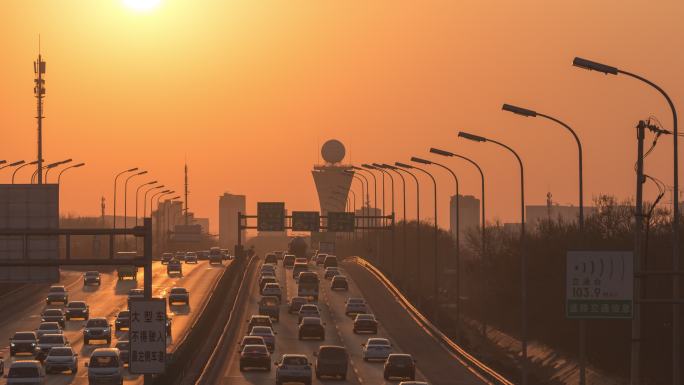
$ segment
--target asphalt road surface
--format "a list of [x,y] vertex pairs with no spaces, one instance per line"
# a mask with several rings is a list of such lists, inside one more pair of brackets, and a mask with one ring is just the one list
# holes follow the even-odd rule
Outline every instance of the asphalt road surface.
[[[176,344],[187,331],[208,297],[209,292],[216,280],[228,264],[224,261],[223,266],[209,266],[208,261],[201,261],[197,264],[183,264],[183,277],[167,277],[166,266],[154,261],[153,270],[153,296],[166,298],[168,290],[175,286],[185,287],[190,293],[190,306],[174,306],[168,309],[172,317],[172,335],[168,341],[168,351],[174,350]],[[118,281],[116,271],[101,274],[101,286],[92,286],[84,287],[82,283],[82,272],[63,270],[60,284],[65,285],[69,293],[69,301],[83,300],[87,302],[90,308],[90,317],[106,317],[112,325],[119,311],[127,308],[127,296],[129,289],[143,286],[143,275],[141,267],[138,273],[138,281]],[[4,358],[5,374],[14,360],[33,359],[29,356],[17,356],[10,359],[8,342],[15,331],[33,331],[40,325],[40,313],[46,308],[45,299],[46,290],[38,291],[25,289],[8,295],[25,296],[20,303],[9,306],[1,306],[4,299],[0,298],[0,341],[3,341],[0,351]],[[48,374],[46,384],[87,384],[87,370],[84,366],[93,350],[99,347],[107,347],[105,341],[93,341],[92,345],[84,346],[82,332],[85,321],[81,320],[68,321],[64,331],[70,343],[79,355],[79,369],[76,375],[66,374]],[[127,340],[127,331],[113,332],[111,347],[120,339]],[[142,376],[126,373],[126,383],[142,383]],[[59,307],[58,303],[49,307]],[[2,379],[0,384],[4,384],[6,380]]]

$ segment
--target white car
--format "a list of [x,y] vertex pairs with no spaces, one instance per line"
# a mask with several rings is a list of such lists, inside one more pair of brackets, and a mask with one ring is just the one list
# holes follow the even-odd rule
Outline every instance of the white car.
[[277,297],[279,302],[282,301],[282,290],[279,284],[277,283],[267,283],[262,291],[262,295],[265,296],[272,296]]
[[42,366],[40,362],[35,360],[20,361],[15,361],[10,367],[7,377],[7,385],[30,384],[40,385],[45,384],[45,374]]
[[36,335],[39,339],[46,334],[64,334],[58,322],[42,322],[39,326],[35,331]]
[[311,364],[305,355],[295,354],[283,354],[281,361],[275,363],[276,368],[276,384],[281,384],[291,382],[296,382],[310,385],[312,381],[312,373]]
[[391,343],[387,339],[383,338],[369,338],[366,343],[361,345],[363,347],[362,352],[362,357],[364,361],[375,360],[386,360],[389,355],[392,351]]
[[363,314],[368,313],[365,301],[363,298],[348,298],[345,303],[345,315],[349,316],[350,315]]
[[273,352],[275,348],[275,336],[276,332],[273,331],[271,327],[265,326],[254,326],[252,330],[249,335],[252,336],[257,336],[262,337],[269,351]]
[[103,384],[122,385],[124,380],[123,363],[120,358],[120,351],[116,348],[97,348],[91,354],[89,362],[85,363],[88,368],[88,380],[89,384]]
[[69,346],[65,346],[63,347],[55,347],[51,348],[44,362],[45,367],[45,371],[49,374],[53,372],[62,372],[68,370],[73,374],[76,374],[78,370],[78,354]]

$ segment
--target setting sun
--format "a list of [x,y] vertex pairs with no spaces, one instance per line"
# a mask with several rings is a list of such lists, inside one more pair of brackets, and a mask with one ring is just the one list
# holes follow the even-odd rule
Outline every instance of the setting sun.
[[158,7],[162,0],[123,0],[123,3],[129,8],[139,11],[148,11]]

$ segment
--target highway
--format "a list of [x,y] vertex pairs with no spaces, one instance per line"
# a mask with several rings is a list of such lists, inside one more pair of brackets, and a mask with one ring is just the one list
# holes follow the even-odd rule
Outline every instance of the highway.
[[[286,293],[287,300],[283,299],[280,322],[274,324],[276,334],[276,347],[271,359],[275,363],[283,353],[306,354],[310,360],[314,360],[313,353],[322,344],[332,344],[345,346],[351,358],[351,364],[346,383],[357,384],[371,384],[398,383],[383,380],[383,362],[364,362],[361,355],[361,346],[370,336],[387,338],[391,341],[394,353],[410,353],[418,360],[417,367],[416,380],[428,380],[432,385],[451,384],[480,384],[485,383],[466,369],[423,330],[383,287],[372,287],[372,291],[364,290],[371,287],[368,282],[372,277],[365,277],[352,267],[355,276],[361,277],[363,285],[358,285],[345,270],[351,267],[346,264],[341,268],[349,280],[350,286],[348,292],[329,290],[330,280],[321,279],[319,305],[323,321],[326,325],[326,341],[311,340],[299,341],[297,337],[297,315],[287,313],[287,303],[296,293],[296,284],[292,276],[291,269],[285,269],[279,263],[277,276]],[[231,349],[219,372],[221,378],[213,378],[211,383],[239,385],[248,384],[267,384],[271,385],[275,383],[275,370],[239,372],[239,355],[237,344],[246,332],[246,320],[253,314],[258,314],[257,303],[260,297],[255,272],[248,282],[251,288],[238,320],[242,322],[234,342],[227,346]],[[369,304],[369,311],[375,314],[381,323],[377,335],[359,334],[352,333],[353,319],[344,315],[344,302],[347,297],[365,297]],[[341,383],[335,380],[317,380],[314,374],[313,384]],[[322,268],[316,268],[322,278]],[[435,362],[443,367],[435,368]],[[381,285],[376,279],[375,285]]]
[[[207,261],[201,261],[197,264],[183,264],[183,277],[167,277],[166,266],[154,261],[153,268],[153,296],[165,298],[168,290],[175,286],[182,286],[190,291],[190,306],[174,306],[168,310],[172,317],[172,335],[168,342],[168,351],[174,350],[176,344],[187,331],[201,308],[215,282],[227,265],[225,261],[222,267],[209,265]],[[118,281],[116,271],[101,273],[101,287],[93,286],[84,287],[82,283],[82,272],[62,269],[61,284],[65,285],[69,293],[69,301],[84,300],[90,307],[90,317],[106,317],[112,325],[119,311],[127,308],[127,294],[130,288],[143,287],[143,271],[139,268],[137,286],[135,281]],[[6,374],[12,360],[31,359],[31,356],[18,356],[10,359],[8,341],[15,331],[33,331],[40,325],[40,315],[45,307],[45,289],[39,292],[30,290],[30,295],[20,291],[11,295],[26,295],[20,304],[0,308],[0,341],[5,341],[0,351],[4,357]],[[106,342],[93,341],[92,345],[84,346],[82,333],[85,320],[73,320],[67,322],[64,332],[71,344],[79,354],[79,369],[77,375],[65,374],[48,374],[46,384],[87,384],[87,369],[85,365],[92,351],[98,347],[106,347]],[[113,332],[111,347],[120,339],[127,339],[127,331]],[[126,383],[142,383],[142,376],[126,374]],[[6,383],[4,378],[0,384]]]

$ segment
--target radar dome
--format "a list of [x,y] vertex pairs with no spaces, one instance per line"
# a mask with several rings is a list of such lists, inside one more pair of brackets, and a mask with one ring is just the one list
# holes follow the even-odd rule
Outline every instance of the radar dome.
[[321,149],[321,153],[324,160],[329,163],[337,163],[341,162],[344,158],[345,154],[345,148],[343,144],[338,140],[332,139],[324,143]]

